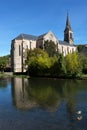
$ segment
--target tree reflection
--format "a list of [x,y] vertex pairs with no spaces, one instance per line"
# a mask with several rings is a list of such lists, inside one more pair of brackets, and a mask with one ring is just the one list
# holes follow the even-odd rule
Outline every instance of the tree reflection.
[[24,110],[28,110],[38,106],[39,107],[41,107],[41,109],[45,109],[49,111],[53,112],[57,110],[58,110],[59,105],[61,105],[62,100],[66,100],[67,102],[67,106],[66,104],[68,115],[69,113],[69,118],[73,119],[73,116],[75,112],[75,107],[76,101],[75,103],[74,95],[77,93],[78,89],[77,84],[78,86],[78,82],[76,81],[73,82],[73,80],[65,80],[47,79],[40,79],[32,78],[34,79],[18,78],[12,78],[12,88],[13,104],[19,109]]
[[36,84],[34,84],[34,87],[30,80],[28,82],[28,79],[20,78],[13,78],[12,81],[12,89],[13,103],[17,108],[22,109],[32,109],[30,108],[38,106],[44,108],[42,109],[47,109],[51,111],[57,110],[56,109],[59,104],[61,99],[60,98],[60,94],[59,94],[57,90],[56,92],[56,88],[51,86],[47,84],[48,85],[44,84],[46,85],[42,84],[43,85],[39,84],[41,82],[36,83],[35,82],[32,82]]
[[2,89],[6,88],[10,80],[9,78],[0,78],[0,88],[4,88]]
[[55,111],[57,107],[60,103],[61,100],[60,95],[58,92],[57,90],[56,92],[56,88],[51,86],[48,86],[44,85],[46,86],[38,84],[37,85],[36,87],[32,86],[31,87],[27,87],[27,91],[30,99],[31,101],[35,101],[39,106],[45,109],[47,109],[51,111]]

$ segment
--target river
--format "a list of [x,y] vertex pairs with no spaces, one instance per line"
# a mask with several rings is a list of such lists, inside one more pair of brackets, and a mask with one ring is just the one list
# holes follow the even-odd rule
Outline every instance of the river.
[[24,78],[20,78],[16,77],[18,78],[0,78],[0,130],[87,130],[87,80],[68,80],[59,79],[31,78],[30,79]]

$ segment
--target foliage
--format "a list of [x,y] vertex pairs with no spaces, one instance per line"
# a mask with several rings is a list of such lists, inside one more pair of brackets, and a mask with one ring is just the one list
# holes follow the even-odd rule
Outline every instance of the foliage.
[[61,55],[56,55],[49,57],[48,53],[44,50],[38,48],[38,49],[31,50],[27,50],[27,56],[25,61],[25,65],[29,66],[28,67],[28,71],[30,76],[43,76],[60,77],[73,77],[81,75],[81,72],[87,73],[87,57],[84,57],[80,55],[81,54],[75,52],[71,54],[72,53],[68,54],[65,58],[64,56],[60,54]]
[[47,73],[48,69],[49,70],[51,63],[48,55],[47,52],[44,51],[40,49],[36,49],[32,50],[28,50],[28,59],[26,60],[26,64],[28,64],[28,68],[29,74],[33,76],[34,75],[35,76],[40,75],[44,75],[42,74]]
[[69,74],[73,76],[75,76],[81,72],[81,64],[79,59],[79,55],[76,53],[71,53],[73,54],[68,54],[66,57],[66,66],[67,74]]
[[61,74],[62,75],[66,74],[66,64],[65,59],[63,55],[60,55],[58,62],[58,65],[59,71]]
[[84,46],[85,45],[79,45],[77,46],[78,52],[81,52]]
[[58,64],[57,66],[58,58],[57,57],[53,57],[49,60],[51,60],[50,73],[50,74],[52,77],[57,76],[57,71],[58,73],[57,69],[58,71]]
[[47,41],[49,40],[45,41],[44,48],[44,50],[48,53],[49,57],[54,57],[52,56],[56,55],[57,51],[56,52],[57,48],[57,47],[53,41]]
[[0,71],[4,71],[4,70],[9,63],[9,55],[5,56],[0,57]]
[[56,59],[54,63],[52,65],[50,69],[50,72],[52,76],[59,76],[57,77],[65,75],[66,71],[66,67],[65,63],[66,65],[65,60],[63,55],[58,55],[60,56],[56,57]]
[[86,74],[87,74],[87,57],[82,55],[80,55],[80,57],[82,65],[82,72]]

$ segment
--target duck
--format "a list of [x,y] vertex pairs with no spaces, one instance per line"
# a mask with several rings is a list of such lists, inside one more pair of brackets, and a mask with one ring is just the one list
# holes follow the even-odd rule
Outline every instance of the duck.
[[75,112],[78,114],[81,114],[83,112],[79,110],[80,111]]
[[79,120],[82,120],[82,116],[78,116],[77,119],[77,120],[81,121]]

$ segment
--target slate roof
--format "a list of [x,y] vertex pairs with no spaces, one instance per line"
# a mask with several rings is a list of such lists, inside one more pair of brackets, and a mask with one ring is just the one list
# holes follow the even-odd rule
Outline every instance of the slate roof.
[[[38,39],[41,39],[50,32],[54,34],[52,31],[50,31],[48,32],[43,34],[39,36],[38,35]],[[56,37],[57,41],[59,39],[54,35]]]
[[23,39],[32,40],[37,40],[38,37],[33,35],[25,34],[22,34],[18,35],[15,39],[19,40]]
[[74,45],[70,45],[70,43],[67,43],[69,42],[59,40],[59,44],[61,45],[72,46],[76,46]]
[[42,39],[47,33],[46,33],[44,34],[43,34],[39,36],[38,35],[38,39]]

